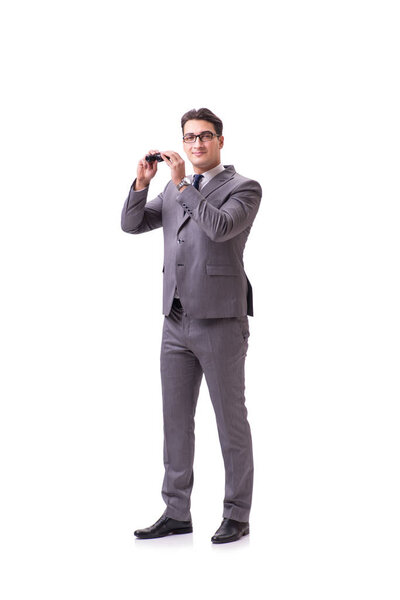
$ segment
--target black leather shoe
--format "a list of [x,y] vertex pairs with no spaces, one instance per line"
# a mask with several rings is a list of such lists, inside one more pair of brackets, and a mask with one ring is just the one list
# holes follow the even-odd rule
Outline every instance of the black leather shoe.
[[249,522],[240,522],[232,519],[224,518],[221,525],[214,535],[210,540],[214,543],[226,543],[236,541],[240,539],[240,538],[249,534]]
[[163,515],[155,524],[147,528],[135,531],[134,535],[140,539],[150,539],[164,537],[170,535],[189,533],[192,533],[193,530],[191,521],[180,521],[167,517]]

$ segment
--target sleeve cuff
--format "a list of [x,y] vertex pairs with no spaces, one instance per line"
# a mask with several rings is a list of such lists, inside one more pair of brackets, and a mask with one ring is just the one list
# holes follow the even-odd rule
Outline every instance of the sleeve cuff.
[[191,185],[185,188],[182,192],[178,192],[176,199],[180,205],[184,208],[189,215],[191,215],[193,211],[197,208],[202,198],[200,192]]

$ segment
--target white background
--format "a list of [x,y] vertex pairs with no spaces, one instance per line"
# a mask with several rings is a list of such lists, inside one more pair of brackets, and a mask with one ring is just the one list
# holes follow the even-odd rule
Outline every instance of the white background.
[[[161,594],[163,598],[382,599],[399,599],[399,232],[399,24],[396,2],[374,1],[178,2],[12,1],[3,1],[0,15],[1,75],[1,438],[1,582],[3,598],[118,599]],[[253,285],[255,305],[247,363],[247,403],[253,434],[256,466],[251,535],[241,542],[216,547],[209,542],[222,517],[223,471],[214,418],[205,384],[199,397],[193,504],[194,535],[145,542],[135,541],[132,530],[152,524],[164,510],[160,492],[163,471],[159,351],[161,336],[162,231],[134,237],[120,231],[120,212],[134,176],[137,160],[150,148],[181,150],[180,116],[188,109],[207,106],[224,120],[223,162],[261,183],[264,197],[245,251],[246,271]],[[150,190],[153,198],[167,182],[167,167],[162,164]]]

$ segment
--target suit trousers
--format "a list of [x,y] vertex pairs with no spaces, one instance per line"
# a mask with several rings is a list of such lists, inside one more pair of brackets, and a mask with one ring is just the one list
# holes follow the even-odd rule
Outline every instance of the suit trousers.
[[164,317],[160,360],[163,404],[164,434],[164,459],[165,473],[162,488],[162,497],[167,506],[164,515],[179,520],[190,520],[190,500],[193,482],[195,412],[201,381],[204,374],[215,413],[219,438],[225,467],[225,491],[223,517],[245,522],[249,520],[253,483],[253,461],[251,433],[245,403],[245,360],[248,347],[249,325],[247,316],[223,318],[195,319],[187,315],[179,300],[175,299],[170,314]]

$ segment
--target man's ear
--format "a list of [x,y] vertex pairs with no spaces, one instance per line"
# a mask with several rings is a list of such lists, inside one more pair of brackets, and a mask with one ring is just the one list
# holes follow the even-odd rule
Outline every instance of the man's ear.
[[220,149],[223,148],[224,144],[224,136],[220,136],[219,139],[219,147]]

